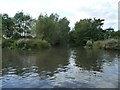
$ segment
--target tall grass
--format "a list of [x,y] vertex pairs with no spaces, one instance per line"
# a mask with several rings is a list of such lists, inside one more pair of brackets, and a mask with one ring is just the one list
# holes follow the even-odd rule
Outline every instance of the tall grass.
[[116,39],[106,39],[108,40],[99,41],[95,41],[93,44],[93,48],[106,49],[120,50],[120,42]]

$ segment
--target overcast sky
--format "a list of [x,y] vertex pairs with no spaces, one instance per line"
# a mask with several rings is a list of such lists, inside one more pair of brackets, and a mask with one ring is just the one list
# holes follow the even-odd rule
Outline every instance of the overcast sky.
[[52,13],[56,13],[61,17],[67,17],[68,20],[70,20],[70,26],[73,27],[75,22],[80,20],[81,19],[88,18],[92,18],[96,17],[97,18],[105,19],[105,23],[103,28],[113,27],[116,30],[118,30],[118,3],[120,0],[0,0],[0,13],[6,13],[10,16],[12,17],[14,16],[16,12],[21,11],[25,12],[26,14],[30,14],[33,18],[37,18],[40,14],[41,13],[45,14],[46,12],[49,16]]

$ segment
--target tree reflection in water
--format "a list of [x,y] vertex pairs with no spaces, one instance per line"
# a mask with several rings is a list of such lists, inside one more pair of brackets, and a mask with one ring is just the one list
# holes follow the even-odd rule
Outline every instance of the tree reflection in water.
[[114,52],[99,50],[90,49],[86,50],[87,49],[77,48],[75,49],[63,47],[58,47],[60,48],[52,48],[48,50],[37,52],[29,52],[31,53],[25,52],[12,51],[4,49],[3,50],[2,65],[3,65],[2,69],[3,73],[2,72],[3,80],[3,87],[30,87],[36,87],[40,88],[42,87],[46,88],[53,87],[70,87],[68,88],[75,87],[81,88],[86,87],[98,87],[96,88],[103,87],[117,87],[118,77],[118,56],[119,56],[118,52]]

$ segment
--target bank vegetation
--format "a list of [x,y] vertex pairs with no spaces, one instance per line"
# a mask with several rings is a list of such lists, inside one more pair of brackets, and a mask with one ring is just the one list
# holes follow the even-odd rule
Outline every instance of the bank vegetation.
[[15,17],[9,17],[9,15],[8,14],[4,14],[0,15],[2,19],[2,23],[1,27],[2,27],[0,32],[2,32],[1,39],[2,37],[2,47],[5,48],[13,49],[30,50],[30,51],[34,49],[48,49],[48,48],[57,46],[62,45],[60,46],[68,45],[74,47],[79,47],[83,46],[85,48],[95,48],[120,50],[120,41],[119,43],[120,35],[120,31],[115,31],[113,28],[109,27],[105,29],[102,28],[104,24],[105,19],[95,18],[88,18],[79,20],[75,23],[74,28],[70,29],[69,25],[70,23],[70,22],[66,17],[60,18],[58,14],[54,13],[56,14],[53,13],[49,15],[45,14],[46,15],[40,14],[37,19],[33,19],[29,14],[25,14],[22,10],[21,12],[17,12],[14,16]]

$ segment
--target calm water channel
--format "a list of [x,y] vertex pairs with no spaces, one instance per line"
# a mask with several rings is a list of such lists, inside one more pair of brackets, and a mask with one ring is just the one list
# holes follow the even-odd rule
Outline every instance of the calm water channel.
[[89,50],[78,48],[76,49],[59,47],[57,48],[52,48],[48,50],[43,51],[29,52],[23,52],[13,51],[5,49],[2,50],[2,75],[0,76],[0,80],[2,80],[2,88],[55,88],[60,88],[58,87],[65,88],[117,88],[118,86],[118,64],[119,56],[120,56],[119,52],[113,51],[93,50]]

